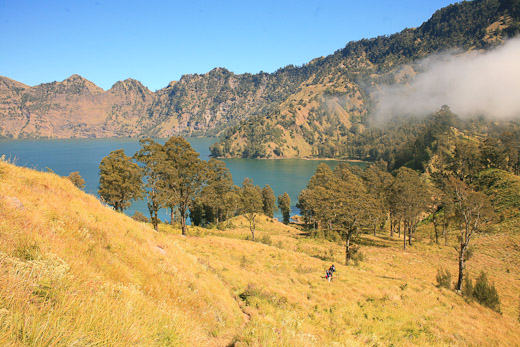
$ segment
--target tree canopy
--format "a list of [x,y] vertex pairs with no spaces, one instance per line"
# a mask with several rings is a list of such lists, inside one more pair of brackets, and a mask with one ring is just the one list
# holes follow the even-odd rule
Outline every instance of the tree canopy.
[[119,149],[112,152],[107,156],[103,158],[99,166],[100,172],[100,177],[98,194],[108,205],[113,206],[115,210],[122,212],[129,206],[131,201],[139,199],[143,197],[142,177],[142,171],[138,165],[132,161],[131,157],[126,156],[123,149]]

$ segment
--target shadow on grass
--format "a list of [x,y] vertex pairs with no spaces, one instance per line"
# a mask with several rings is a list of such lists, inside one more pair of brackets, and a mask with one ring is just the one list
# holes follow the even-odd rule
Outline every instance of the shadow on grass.
[[396,241],[396,240],[389,238],[388,239],[384,238],[378,239],[368,238],[361,236],[357,238],[356,238],[354,242],[359,245],[362,246],[369,246],[383,248],[387,248],[391,247],[393,242],[391,241]]

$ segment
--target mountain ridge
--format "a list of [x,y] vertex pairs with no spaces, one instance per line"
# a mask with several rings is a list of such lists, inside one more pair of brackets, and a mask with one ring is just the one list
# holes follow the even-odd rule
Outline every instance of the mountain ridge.
[[[226,131],[220,136],[220,141],[212,146],[212,155],[218,157],[273,158],[307,157],[312,158],[325,157],[370,160],[372,155],[359,153],[362,149],[355,143],[370,125],[370,115],[375,100],[368,94],[380,85],[393,83],[402,79],[407,79],[416,74],[420,66],[413,66],[415,62],[432,54],[451,50],[462,53],[474,50],[487,50],[497,46],[520,31],[520,5],[518,1],[481,0],[454,4],[435,12],[429,20],[415,29],[405,29],[397,34],[350,42],[345,47],[326,57],[313,60],[313,65],[320,65],[320,69],[315,69],[313,82],[302,85],[303,90],[321,86],[319,93],[309,90],[306,96],[298,98],[291,94],[288,102],[275,113],[266,117],[253,117]],[[331,100],[335,110],[343,109],[349,116],[339,116],[331,110]]]
[[[434,52],[456,48],[463,50],[487,49],[520,31],[518,1],[508,0],[476,0],[451,5],[434,13],[430,19],[417,28],[405,29],[395,34],[350,42],[343,48],[325,57],[315,58],[301,66],[288,65],[272,73],[236,74],[224,68],[215,68],[203,74],[188,74],[153,92],[133,78],[119,81],[106,91],[78,75],[73,75],[61,82],[45,83],[31,87],[0,79],[0,138],[131,137],[153,136],[166,137],[174,135],[205,136],[221,135],[221,142],[214,147],[213,155],[227,157],[262,157],[266,158],[338,156],[337,144],[351,132],[363,131],[372,102],[368,96],[366,82],[371,86],[396,77],[395,69]],[[266,135],[266,140],[259,143],[248,137],[245,128],[251,122],[257,129],[253,132]]]

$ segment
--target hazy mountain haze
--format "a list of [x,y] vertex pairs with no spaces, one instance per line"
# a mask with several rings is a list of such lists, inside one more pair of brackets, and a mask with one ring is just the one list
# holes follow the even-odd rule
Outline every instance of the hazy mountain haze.
[[516,37],[490,51],[484,52],[472,51],[462,54],[447,52],[430,56],[416,64],[416,77],[410,76],[406,83],[383,85],[374,91],[372,95],[377,101],[375,120],[383,120],[393,116],[413,114],[414,115],[427,115],[433,113],[443,105],[448,105],[453,112],[463,117],[482,115],[499,119],[509,119],[520,116],[520,38]]

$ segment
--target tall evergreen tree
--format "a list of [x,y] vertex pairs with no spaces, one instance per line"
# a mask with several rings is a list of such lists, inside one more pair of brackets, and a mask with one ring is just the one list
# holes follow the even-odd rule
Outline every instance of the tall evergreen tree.
[[315,218],[313,205],[312,200],[312,191],[307,188],[302,190],[298,196],[298,200],[296,206],[300,210],[300,214],[303,216],[305,225],[307,227],[312,224],[315,228],[316,222]]
[[287,192],[283,192],[285,193],[281,195],[278,198],[278,206],[282,214],[284,224],[289,224],[290,220],[291,203],[291,199]]
[[233,182],[231,173],[223,161],[212,159],[206,164],[206,172],[207,178],[206,183],[202,190],[200,197],[200,203],[202,204],[202,208],[209,211],[204,217],[205,223],[211,223],[216,222],[217,224],[225,219],[230,213],[228,205],[226,203],[226,199],[233,190]]
[[382,169],[384,166],[380,164],[372,164],[363,173],[362,175],[369,194],[373,197],[375,204],[372,210],[373,212],[371,216],[374,235],[376,235],[377,227],[384,224],[388,216],[389,210],[389,195],[390,187],[393,182],[393,178],[391,174]]
[[336,202],[330,207],[333,211],[335,224],[340,227],[345,236],[346,244],[346,264],[348,264],[351,258],[351,248],[350,243],[354,235],[358,232],[361,227],[367,227],[370,223],[370,216],[376,213],[378,209],[376,200],[368,193],[365,185],[361,178],[353,173],[350,169],[348,165],[340,165],[335,169],[334,173],[337,178],[336,183],[331,188],[331,195],[332,193]]
[[99,166],[100,172],[100,180],[98,193],[103,200],[117,211],[123,212],[125,208],[130,206],[130,201],[139,199],[143,197],[142,178],[142,171],[137,164],[133,162],[131,157],[126,156],[123,149],[119,149],[112,152],[107,156],[103,158]]
[[182,235],[186,235],[187,229],[186,222],[188,210],[191,202],[200,192],[206,180],[205,170],[203,162],[199,159],[199,155],[183,137],[171,137],[163,146],[165,161],[161,191],[161,200],[163,205],[170,208],[172,212],[172,218],[174,209],[177,205],[179,211],[182,231]]
[[312,206],[312,213],[320,224],[319,227],[323,229],[325,225],[329,233],[332,232],[332,225],[334,218],[334,210],[333,208],[336,202],[334,185],[337,183],[337,179],[328,165],[324,163],[318,165],[315,173],[311,178],[307,186],[310,192],[307,196],[309,205]]
[[276,205],[276,198],[272,189],[267,183],[266,185],[262,190],[263,211],[265,215],[271,218],[275,217],[274,216],[274,212],[277,210]]
[[162,145],[150,139],[142,139],[139,141],[142,148],[133,157],[138,161],[144,164],[144,176],[145,182],[144,184],[148,210],[150,215],[150,219],[155,230],[158,231],[158,222],[159,224],[158,211],[162,206],[160,198],[160,195],[163,172],[165,168],[165,157]]
[[404,222],[405,229],[404,231],[403,246],[406,250],[406,233],[408,233],[408,244],[412,246],[412,236],[415,231],[421,215],[428,210],[431,202],[430,199],[431,195],[428,186],[415,171],[405,167],[401,167],[397,172],[396,178],[392,185],[391,189],[390,202],[395,215]]

